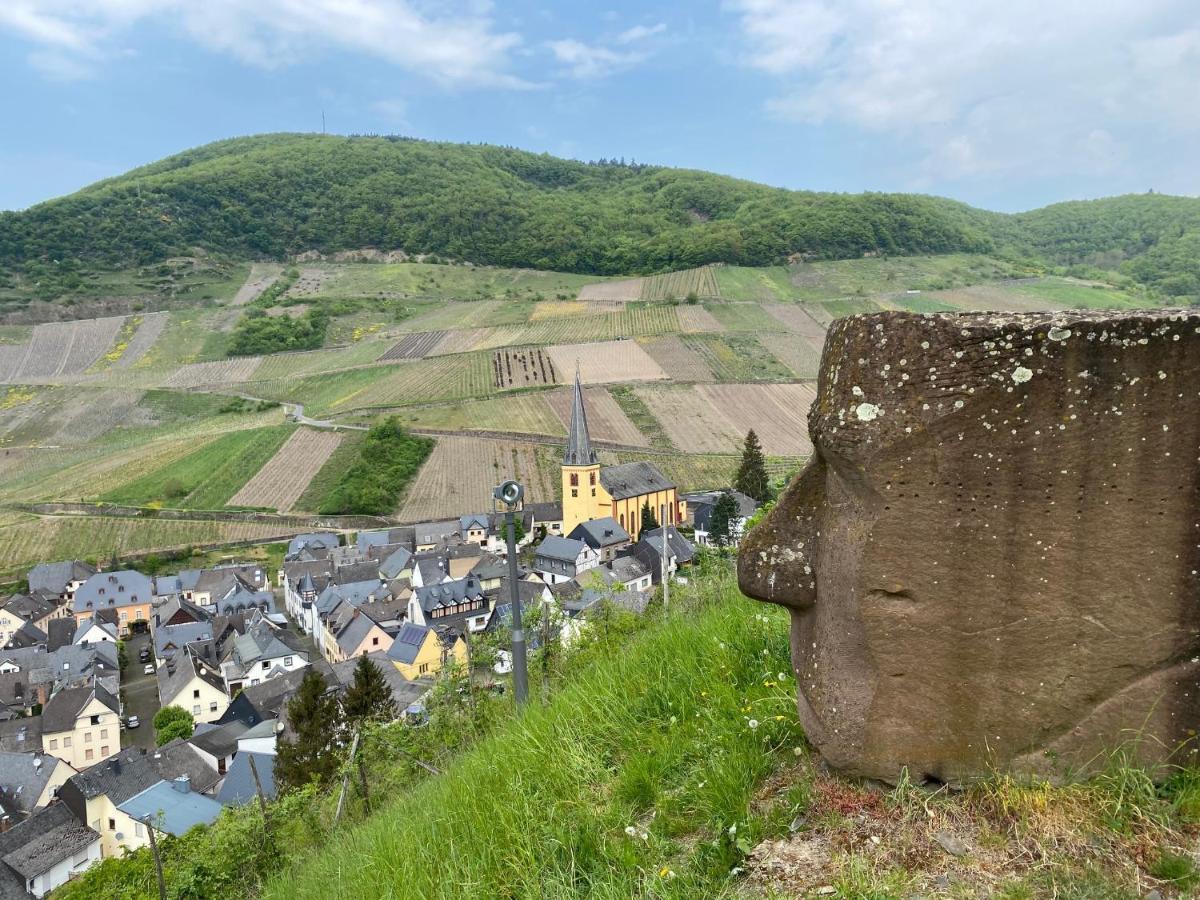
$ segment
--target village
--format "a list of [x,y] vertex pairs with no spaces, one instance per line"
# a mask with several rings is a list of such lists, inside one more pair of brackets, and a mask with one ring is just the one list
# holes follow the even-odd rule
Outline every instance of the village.
[[[151,576],[131,568],[105,568],[79,560],[46,561],[28,572],[26,589],[0,602],[0,881],[16,896],[42,897],[98,862],[215,821],[224,807],[275,799],[277,749],[293,737],[287,709],[307,676],[317,673],[327,694],[343,699],[365,657],[375,668],[399,720],[419,727],[425,699],[443,675],[464,670],[502,692],[513,668],[512,635],[514,601],[541,623],[530,645],[553,641],[569,646],[599,610],[614,607],[643,615],[665,582],[682,580],[704,547],[735,547],[760,502],[733,488],[684,494],[650,462],[602,467],[590,439],[583,391],[577,376],[562,469],[562,502],[503,505],[450,520],[347,533],[313,532],[293,537],[276,572],[259,562],[233,562]],[[472,652],[485,639],[496,650],[482,667]]]

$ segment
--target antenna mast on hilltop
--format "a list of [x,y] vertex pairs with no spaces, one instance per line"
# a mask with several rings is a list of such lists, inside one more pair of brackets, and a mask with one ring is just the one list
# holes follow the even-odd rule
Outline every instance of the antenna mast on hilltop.
[[321,112],[322,126],[322,135],[326,134],[326,127],[325,114],[323,108]]

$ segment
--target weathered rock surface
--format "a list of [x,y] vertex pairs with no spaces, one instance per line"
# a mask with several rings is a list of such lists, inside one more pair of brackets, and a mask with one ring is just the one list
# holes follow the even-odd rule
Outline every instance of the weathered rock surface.
[[800,718],[811,740],[833,768],[894,782],[906,766],[911,776],[959,784],[1001,769],[1069,776],[1094,765],[1098,754],[1124,744],[1150,763],[1170,759],[1200,724],[1200,313],[1149,309],[1127,313],[913,315],[888,313],[840,319],[829,330],[810,427],[815,455],[769,516],[743,541],[738,570],[743,592],[790,608]]

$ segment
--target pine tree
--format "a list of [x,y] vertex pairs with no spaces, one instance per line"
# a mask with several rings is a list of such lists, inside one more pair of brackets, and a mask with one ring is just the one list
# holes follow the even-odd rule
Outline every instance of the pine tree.
[[755,432],[751,429],[746,436],[741,463],[734,484],[736,490],[760,502],[769,500],[769,482],[762,448]]
[[648,500],[646,500],[641,510],[641,525],[640,532],[644,532],[648,530],[656,529],[660,526],[655,516],[654,512],[650,506]]
[[723,549],[733,542],[733,527],[738,515],[737,503],[732,494],[724,491],[714,504],[709,525],[709,539],[718,547]]
[[297,789],[315,780],[321,784],[327,784],[333,779],[340,765],[340,735],[342,724],[341,711],[336,697],[328,691],[323,677],[310,667],[306,671],[298,691],[288,703],[287,716],[294,735],[292,740],[279,740],[277,747],[275,777],[285,790]]
[[391,722],[397,717],[397,709],[390,689],[380,668],[365,655],[359,657],[354,673],[353,679],[342,698],[342,709],[348,721],[358,724],[365,722]]

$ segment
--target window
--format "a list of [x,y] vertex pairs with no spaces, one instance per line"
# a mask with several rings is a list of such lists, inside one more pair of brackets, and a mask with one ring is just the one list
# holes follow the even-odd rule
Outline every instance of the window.
[[209,706],[210,710],[210,713],[216,713],[218,710],[218,701],[211,701]]
[[594,497],[596,496],[596,492],[595,488],[592,488],[591,491],[591,496]]
[[145,836],[144,827],[142,823],[135,821],[135,837],[141,838]]
[[94,751],[90,748],[85,750],[85,760],[92,760],[94,755]]
[[271,666],[271,660],[264,660],[262,664],[263,671],[269,670]]
[[63,749],[70,748],[72,745],[72,738],[69,736],[63,738]]
[[597,473],[593,472],[589,474],[589,484],[593,486],[596,484],[596,474]]
[[103,758],[109,755],[109,745],[102,745],[101,750],[101,757]]
[[58,748],[58,739],[49,739],[49,749],[54,750]]
[[197,704],[193,706],[193,715],[197,715],[197,716],[201,714],[201,705]]
[[193,692],[193,698],[197,700],[200,696],[200,690],[198,689],[194,689]]
[[108,818],[108,830],[115,831],[116,824],[114,818]]
[[127,620],[127,613],[124,611],[120,611],[119,616],[120,621],[123,623]]
[[284,658],[284,666],[289,667],[293,665],[293,657],[288,656]]
[[429,666],[428,664],[421,664],[419,667],[419,674],[425,674],[428,672]]
[[570,473],[569,480],[570,486],[575,487],[579,487],[579,477],[578,473]]
[[572,488],[571,491],[571,495],[573,498],[578,496],[578,491],[576,488]]
[[379,644],[379,638],[376,636],[372,638],[372,645],[374,646],[378,646]]
[[93,738],[93,734],[90,732],[86,732],[84,736],[85,743],[92,743]]

